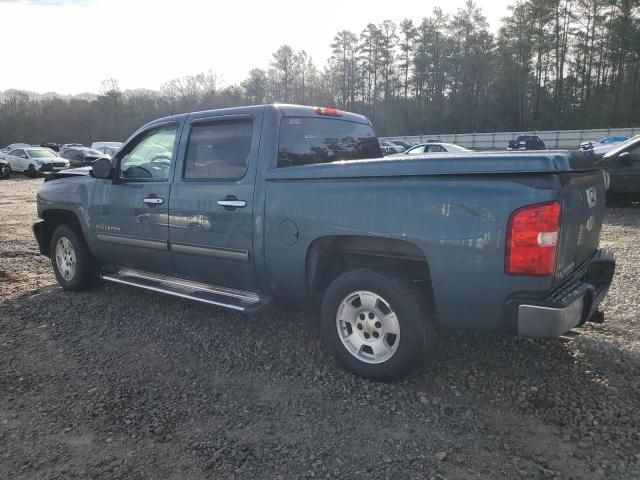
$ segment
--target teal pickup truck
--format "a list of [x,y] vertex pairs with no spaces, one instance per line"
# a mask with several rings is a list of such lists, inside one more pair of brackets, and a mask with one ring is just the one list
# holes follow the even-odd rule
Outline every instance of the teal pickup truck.
[[321,306],[319,333],[344,368],[364,377],[387,381],[404,375],[430,354],[438,327],[552,338],[601,315],[595,310],[611,283],[615,265],[612,255],[597,248],[604,215],[605,175],[581,152],[461,153],[385,160],[368,118],[336,109],[287,105],[267,105],[216,110],[179,115],[152,121],[133,134],[112,160],[100,159],[91,168],[54,173],[37,192],[39,218],[33,229],[42,254],[49,256],[61,287],[74,291],[95,285],[98,280],[147,289],[245,312],[258,312],[275,297],[314,300]]

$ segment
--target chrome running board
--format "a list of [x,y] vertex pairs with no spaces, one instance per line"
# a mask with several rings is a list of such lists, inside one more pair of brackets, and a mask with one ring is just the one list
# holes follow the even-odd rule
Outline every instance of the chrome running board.
[[248,313],[256,312],[269,304],[271,297],[258,295],[257,293],[238,290],[217,286],[146,272],[123,268],[114,273],[102,273],[102,279],[108,282],[132,286],[192,300]]

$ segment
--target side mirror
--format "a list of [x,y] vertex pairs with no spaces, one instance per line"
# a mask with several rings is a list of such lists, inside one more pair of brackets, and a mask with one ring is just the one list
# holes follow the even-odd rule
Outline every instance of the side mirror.
[[631,162],[631,157],[630,152],[626,151],[619,154],[618,157],[617,157],[620,162],[626,164],[630,164]]
[[90,173],[92,177],[106,179],[111,177],[112,169],[111,161],[106,158],[100,158],[93,163],[92,168]]

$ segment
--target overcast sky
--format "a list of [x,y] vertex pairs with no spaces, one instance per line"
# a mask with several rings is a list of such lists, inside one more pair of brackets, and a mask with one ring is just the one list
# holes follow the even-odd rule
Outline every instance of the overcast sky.
[[[12,88],[43,92],[55,91],[64,94],[100,91],[102,80],[111,77],[118,79],[122,88],[158,88],[169,79],[210,70],[216,72],[222,84],[236,83],[244,79],[252,67],[267,68],[273,52],[284,43],[297,50],[303,49],[322,67],[330,53],[330,43],[337,32],[345,28],[358,34],[370,22],[378,23],[387,18],[397,22],[404,18],[412,18],[416,23],[438,6],[451,13],[464,4],[464,0],[224,0],[185,0],[175,1],[153,0],[0,0],[0,91]],[[507,7],[513,0],[478,0],[493,30],[497,30],[501,18],[507,14]]]

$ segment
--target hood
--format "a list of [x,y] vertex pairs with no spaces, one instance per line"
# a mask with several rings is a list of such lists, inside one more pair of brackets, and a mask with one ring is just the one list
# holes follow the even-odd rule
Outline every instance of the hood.
[[52,156],[50,157],[36,158],[32,159],[35,161],[39,161],[43,163],[51,163],[64,162],[68,162],[68,160],[62,157]]
[[79,176],[89,176],[92,169],[92,166],[84,166],[86,167],[73,168],[61,170],[57,172],[53,172],[48,174],[45,178],[45,182],[48,181],[57,179],[64,178]]

